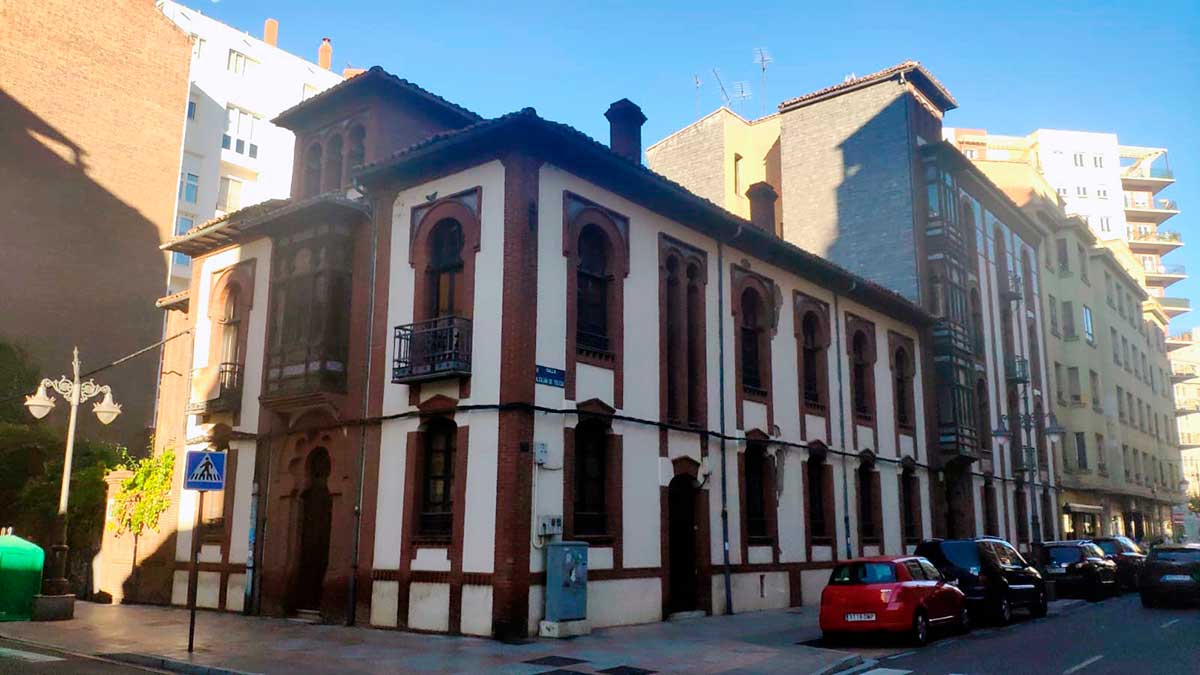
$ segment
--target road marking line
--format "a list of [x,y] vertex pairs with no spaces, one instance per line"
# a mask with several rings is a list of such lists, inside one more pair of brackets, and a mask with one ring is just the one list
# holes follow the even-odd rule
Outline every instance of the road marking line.
[[862,672],[861,675],[908,675],[914,671],[908,670],[903,670],[887,668],[876,668]]
[[950,644],[957,642],[957,639],[950,639],[948,640],[944,640],[934,643],[933,647],[943,647]]
[[1164,623],[1159,627],[1161,628],[1166,628],[1172,625],[1181,621],[1180,617],[1175,619],[1171,620]]
[[897,659],[916,654],[916,650],[912,650],[899,653],[886,657],[889,660]]
[[60,657],[32,652],[0,647],[0,657],[10,657],[20,659],[29,662],[47,662],[62,661],[66,659]]
[[1098,654],[1068,669],[1063,671],[1062,675],[1068,675],[1084,668],[1104,658],[1103,654]]

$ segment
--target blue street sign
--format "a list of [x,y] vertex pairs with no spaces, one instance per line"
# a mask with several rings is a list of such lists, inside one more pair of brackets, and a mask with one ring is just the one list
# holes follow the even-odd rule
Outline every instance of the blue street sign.
[[536,365],[535,383],[545,385],[561,388],[565,388],[565,370],[540,365]]
[[222,452],[196,451],[187,451],[185,465],[185,478],[184,489],[207,491],[220,491],[224,489],[226,462],[226,454]]

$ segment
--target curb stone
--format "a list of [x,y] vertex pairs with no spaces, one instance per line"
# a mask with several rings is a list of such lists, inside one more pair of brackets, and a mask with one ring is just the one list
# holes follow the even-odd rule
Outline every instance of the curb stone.
[[113,661],[170,672],[185,673],[189,675],[253,675],[244,671],[233,670],[215,666],[209,666],[171,659],[162,656],[133,653],[113,653],[98,655],[102,658]]
[[864,661],[860,654],[848,654],[837,661],[811,674],[814,675],[830,675],[837,673],[862,665]]

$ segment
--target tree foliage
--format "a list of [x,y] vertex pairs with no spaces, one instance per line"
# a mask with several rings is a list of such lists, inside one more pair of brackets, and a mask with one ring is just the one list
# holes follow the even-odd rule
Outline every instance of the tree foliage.
[[1191,497],[1189,500],[1189,507],[1193,512],[1200,513],[1200,496],[1195,497]]
[[139,536],[148,530],[158,530],[159,519],[170,505],[171,489],[175,458],[173,448],[167,447],[159,454],[139,459],[126,457],[126,467],[133,474],[122,481],[120,489],[114,497],[113,512],[110,526],[118,536],[127,533]]

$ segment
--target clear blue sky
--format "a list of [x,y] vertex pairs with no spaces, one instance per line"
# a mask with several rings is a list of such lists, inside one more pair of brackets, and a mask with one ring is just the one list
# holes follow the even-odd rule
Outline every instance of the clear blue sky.
[[[474,2],[470,3],[300,0],[184,0],[202,12],[260,37],[264,17],[280,20],[280,47],[314,60],[321,36],[333,38],[335,68],[379,65],[488,117],[533,105],[542,116],[570,124],[606,142],[608,125],[602,116],[609,103],[626,96],[640,105],[649,119],[643,132],[647,145],[696,118],[695,74],[701,75],[700,110],[707,113],[722,103],[711,69],[717,68],[726,84],[747,80],[753,95],[741,108],[750,117],[782,100],[838,82],[848,73],[865,74],[908,58],[920,60],[950,89],[962,107],[948,114],[946,125],[981,128],[998,133],[1023,134],[1038,127],[1117,132],[1124,144],[1166,146],[1178,182],[1161,195],[1179,200],[1183,212],[1166,225],[1184,234],[1187,245],[1166,260],[1187,265],[1193,277],[1170,288],[1170,295],[1191,298],[1195,309],[1172,323],[1175,331],[1200,323],[1200,209],[1200,2],[1171,0],[1146,3],[1090,2],[1050,9],[1053,2],[1017,0],[990,3],[804,2]],[[773,56],[764,97],[752,53],[754,47],[766,47]]]

